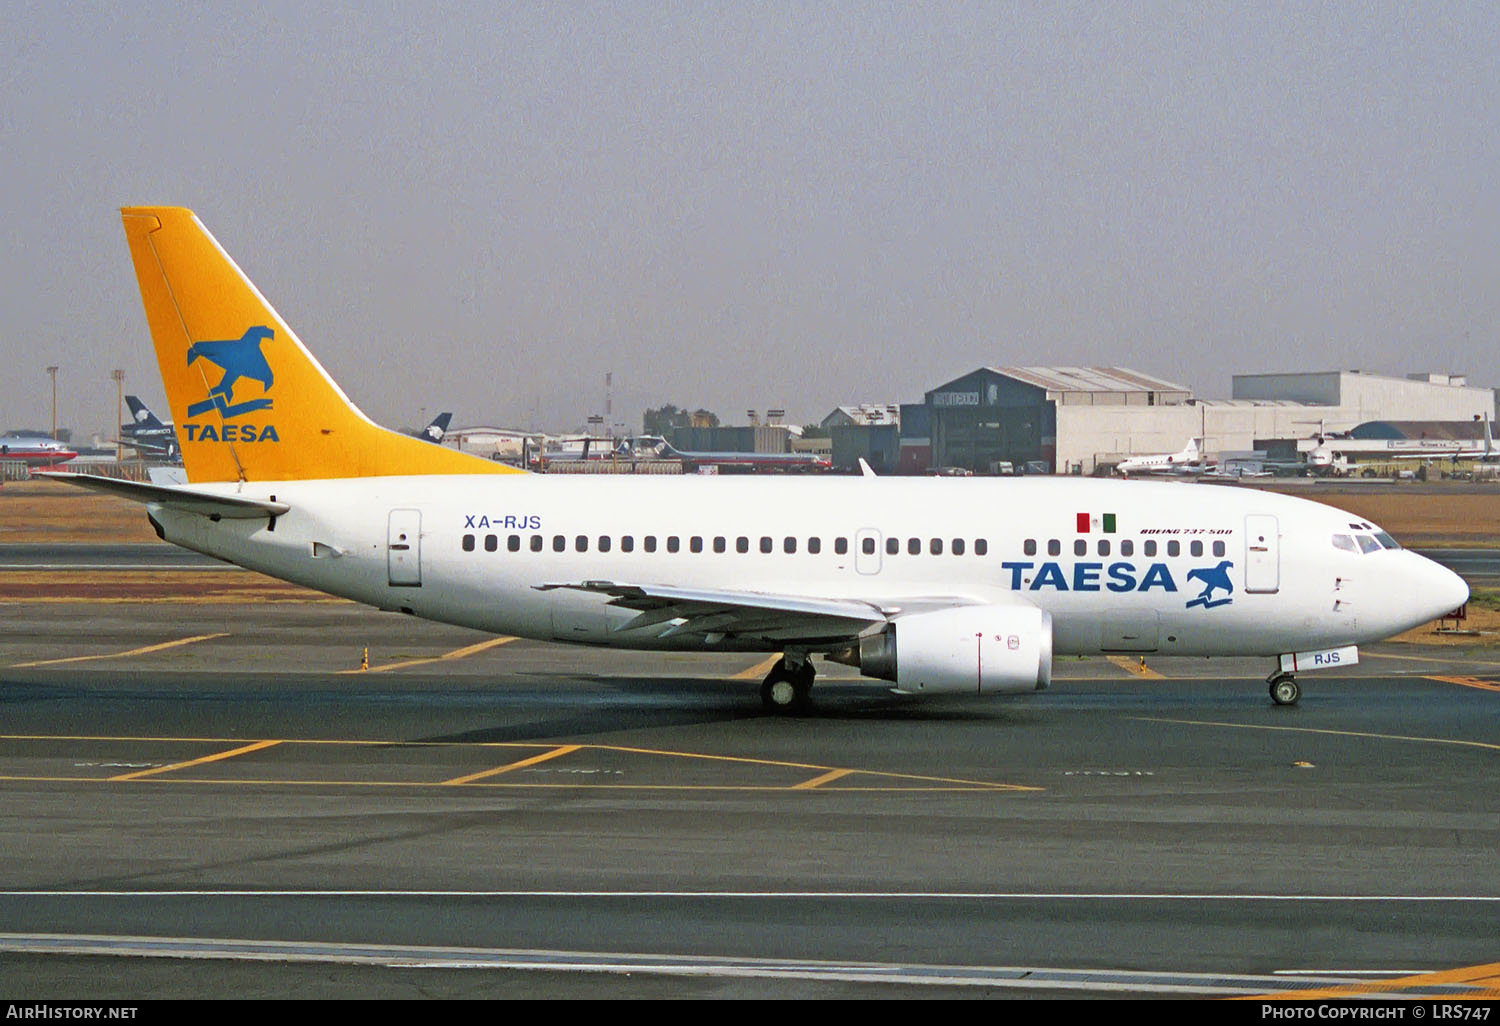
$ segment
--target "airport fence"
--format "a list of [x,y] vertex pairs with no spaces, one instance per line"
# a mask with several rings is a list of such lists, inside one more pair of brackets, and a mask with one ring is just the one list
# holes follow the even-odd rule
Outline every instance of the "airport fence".
[[682,463],[677,460],[659,460],[602,459],[585,461],[577,460],[550,462],[544,463],[544,472],[551,474],[630,474],[681,475],[683,471]]
[[146,464],[139,460],[87,462],[72,461],[53,467],[32,467],[22,460],[0,461],[0,481],[26,481],[32,479],[34,472],[54,470],[134,481],[146,481],[149,477]]

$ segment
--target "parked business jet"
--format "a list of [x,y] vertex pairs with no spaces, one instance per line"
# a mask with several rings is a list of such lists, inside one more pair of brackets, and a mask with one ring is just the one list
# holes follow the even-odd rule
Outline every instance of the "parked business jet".
[[1133,474],[1160,474],[1207,470],[1202,451],[1202,438],[1191,438],[1180,452],[1168,454],[1158,454],[1127,458],[1116,465],[1115,471],[1123,477]]
[[768,708],[794,711],[807,705],[817,654],[855,666],[907,695],[1028,693],[1048,687],[1054,654],[1141,653],[1278,657],[1269,685],[1276,703],[1298,700],[1297,671],[1353,662],[1357,646],[1430,621],[1464,603],[1469,591],[1459,576],[1407,550],[1370,522],[1307,500],[1250,490],[1041,477],[1001,478],[538,476],[378,427],[356,408],[188,209],[128,207],[122,216],[166,390],[180,430],[188,484],[175,487],[57,474],[59,478],[143,502],[160,538],[264,573],[385,609],[510,635],[620,648],[783,653],[760,689]]

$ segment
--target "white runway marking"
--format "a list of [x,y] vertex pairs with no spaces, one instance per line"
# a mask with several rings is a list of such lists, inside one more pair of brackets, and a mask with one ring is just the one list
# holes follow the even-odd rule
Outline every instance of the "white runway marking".
[[1135,902],[1140,901],[1230,902],[1413,903],[1500,903],[1500,895],[1430,895],[1408,894],[1362,895],[1310,894],[1257,894],[1082,892],[1077,893],[956,891],[903,892],[899,891],[572,890],[397,890],[363,889],[314,890],[172,889],[126,890],[0,889],[0,900],[13,897],[165,898],[170,897],[219,898],[353,898],[376,897],[399,898],[504,898],[659,899],[872,900],[1061,901]]
[[0,934],[0,950],[14,953],[359,964],[428,969],[509,969],[571,972],[648,973],[679,976],[789,979],[938,986],[978,986],[1060,990],[1237,996],[1262,994],[1315,982],[1333,987],[1352,982],[1342,977],[1287,979],[1270,975],[1165,972],[1013,966],[971,966],[661,954],[303,942],[226,939],[47,934]]

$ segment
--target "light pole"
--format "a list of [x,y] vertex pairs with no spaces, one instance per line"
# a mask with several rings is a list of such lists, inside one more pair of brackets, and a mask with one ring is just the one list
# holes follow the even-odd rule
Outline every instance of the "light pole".
[[57,433],[56,417],[57,395],[57,385],[56,380],[59,367],[55,365],[46,367],[46,371],[49,375],[51,379],[52,402],[51,423],[51,436],[55,441]]
[[[123,369],[116,369],[112,371],[111,377],[117,383],[117,414],[114,424],[118,425],[123,422],[123,382],[125,375]],[[122,462],[122,443],[117,427],[116,462]]]

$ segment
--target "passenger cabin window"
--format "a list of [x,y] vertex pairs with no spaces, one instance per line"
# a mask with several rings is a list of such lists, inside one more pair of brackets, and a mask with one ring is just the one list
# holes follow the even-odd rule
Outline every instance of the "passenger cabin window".
[[680,539],[676,536],[668,536],[667,541],[667,551],[670,553],[677,553],[680,549]]
[[739,536],[736,540],[736,553],[745,554],[749,552],[749,539],[745,536]]
[[929,553],[933,555],[939,555],[943,554],[944,548],[943,540],[939,538],[932,538],[929,542]]
[[466,552],[471,552],[475,550],[475,536],[472,534],[467,534],[462,537],[462,550]]
[[966,549],[966,544],[964,539],[960,538],[954,538],[951,543],[951,552],[956,556],[960,556],[964,554]]
[[485,551],[490,552],[495,552],[498,548],[498,537],[495,535],[485,535],[484,544]]
[[784,554],[795,554],[797,550],[797,542],[795,538],[789,536],[784,538],[783,547]]
[[1050,539],[1047,544],[1047,551],[1049,556],[1058,556],[1061,552],[1061,544],[1059,540],[1055,539]]
[[1023,544],[1023,551],[1025,555],[1030,556],[1036,555],[1038,548],[1036,540],[1027,538]]
[[977,556],[983,556],[987,554],[988,545],[987,539],[975,539],[974,546],[974,551]]
[[564,552],[566,549],[566,540],[564,536],[560,535],[554,535],[552,546],[554,552]]
[[589,548],[589,541],[587,536],[580,535],[575,537],[575,549],[579,552],[587,552]]
[[1202,542],[1198,540],[1195,540],[1190,543],[1190,554],[1194,557],[1201,557],[1203,554],[1203,546]]
[[633,536],[622,536],[620,543],[621,550],[628,553],[634,551],[634,540]]
[[1177,540],[1172,540],[1167,543],[1167,555],[1170,557],[1175,557],[1180,555],[1180,544]]
[[598,539],[598,551],[603,552],[608,552],[611,548],[611,538],[608,536],[600,536]]
[[869,555],[875,554],[876,550],[875,538],[867,537],[862,540],[861,548],[864,554]]
[[1224,541],[1220,540],[1213,541],[1212,551],[1214,556],[1221,557],[1226,554],[1226,546]]
[[835,539],[834,544],[834,550],[836,555],[845,555],[848,551],[848,540],[844,537],[840,536]]
[[701,553],[703,550],[703,540],[701,536],[691,536],[689,542],[689,548],[692,553]]
[[1109,540],[1102,539],[1097,542],[1097,554],[1101,556],[1109,556],[1111,552],[1111,544]]
[[713,540],[713,551],[716,553],[725,553],[727,550],[726,538],[722,536],[716,536]]
[[507,540],[507,549],[511,552],[516,552],[520,551],[521,545],[521,537],[518,535],[510,535]]
[[1134,551],[1134,544],[1132,540],[1122,540],[1120,543],[1120,555],[1127,557],[1133,556]]
[[1083,539],[1076,539],[1074,545],[1074,552],[1076,556],[1083,556],[1087,554],[1088,546],[1087,541]]
[[544,538],[539,535],[532,535],[530,538],[530,548],[532,552],[541,552],[544,547]]
[[764,536],[759,539],[759,551],[764,554],[770,554],[773,550],[773,541],[769,536]]
[[907,544],[907,548],[908,554],[915,555],[919,555],[922,550],[922,543],[920,538],[909,538]]
[[646,536],[643,540],[643,548],[646,553],[655,553],[657,549],[657,540],[655,536]]
[[1143,554],[1147,557],[1156,557],[1158,549],[1156,540],[1148,540],[1143,543]]
[[821,553],[821,540],[817,537],[809,537],[807,540],[807,553],[816,555]]

